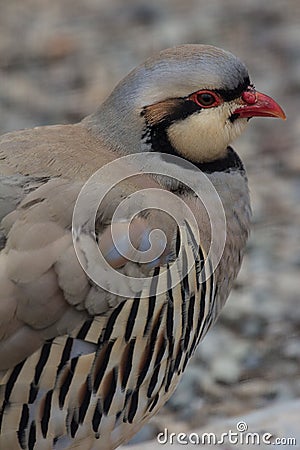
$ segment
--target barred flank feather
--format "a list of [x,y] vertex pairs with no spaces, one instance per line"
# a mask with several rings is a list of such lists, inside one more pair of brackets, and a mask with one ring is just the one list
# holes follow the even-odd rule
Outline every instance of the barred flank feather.
[[[207,281],[201,282],[200,273],[204,268],[205,256],[201,247],[192,247],[193,237],[191,228],[183,228],[184,252],[177,262],[178,280],[183,259],[187,259],[193,269],[174,287],[169,287],[172,283],[171,267],[167,267],[166,290],[164,294],[157,294],[157,289],[162,287],[159,282],[151,293],[151,297],[129,299],[121,303],[109,313],[87,320],[69,336],[62,336],[45,343],[43,347],[6,374],[2,380],[1,399],[1,430],[11,429],[11,448],[18,449],[71,448],[71,441],[76,438],[81,449],[92,449],[96,442],[99,449],[111,449],[120,444],[124,437],[134,433],[153,415],[157,412],[173,392],[183,372],[199,341],[207,330],[207,324],[211,312],[210,303],[213,299],[213,274]],[[0,447],[8,442],[5,432],[0,434]],[[157,267],[152,275],[160,273]]]

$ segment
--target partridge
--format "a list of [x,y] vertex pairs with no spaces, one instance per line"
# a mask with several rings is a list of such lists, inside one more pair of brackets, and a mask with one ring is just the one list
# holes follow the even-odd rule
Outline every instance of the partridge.
[[6,134],[0,139],[0,214],[1,218],[0,255],[0,448],[17,450],[112,449],[129,440],[162,406],[173,392],[198,344],[220,312],[239,270],[248,234],[251,213],[245,170],[240,158],[228,144],[245,130],[251,116],[285,117],[284,112],[273,99],[255,90],[244,64],[229,52],[207,45],[184,45],[162,51],[138,67],[122,80],[96,112],[77,124],[40,127]]

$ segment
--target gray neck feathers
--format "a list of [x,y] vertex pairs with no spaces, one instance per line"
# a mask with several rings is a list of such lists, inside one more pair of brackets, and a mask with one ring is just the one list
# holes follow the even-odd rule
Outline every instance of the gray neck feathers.
[[117,150],[124,154],[141,152],[141,137],[143,133],[144,123],[140,114],[140,110],[135,106],[133,101],[127,97],[125,92],[120,89],[116,89],[94,114],[87,117],[83,120],[83,124],[94,134],[104,140],[112,150]]

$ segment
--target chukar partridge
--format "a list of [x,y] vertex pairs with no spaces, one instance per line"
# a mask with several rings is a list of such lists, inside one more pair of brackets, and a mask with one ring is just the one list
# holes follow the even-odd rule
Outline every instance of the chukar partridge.
[[[250,208],[245,170],[239,157],[229,145],[246,127],[252,116],[286,117],[279,105],[269,97],[255,90],[244,64],[229,52],[207,45],[184,45],[162,51],[131,72],[114,90],[96,112],[75,125],[58,125],[8,133],[0,140],[0,211],[1,215],[0,294],[0,449],[5,450],[112,449],[129,440],[152,415],[156,413],[171,395],[196,347],[216,318],[229,293],[240,266],[249,230]],[[117,220],[112,219],[121,202],[125,202]],[[98,190],[105,193],[99,207],[94,203],[98,198]],[[105,257],[99,263],[95,249]],[[185,207],[190,211],[195,223],[188,218]],[[93,227],[89,214],[95,208]],[[93,175],[98,169],[101,176],[93,180]],[[148,259],[141,258],[148,250]]]

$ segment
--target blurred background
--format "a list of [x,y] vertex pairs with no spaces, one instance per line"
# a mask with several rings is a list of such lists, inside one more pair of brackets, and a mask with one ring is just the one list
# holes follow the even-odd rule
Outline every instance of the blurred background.
[[[300,398],[300,117],[300,0],[274,0],[270,2],[259,0],[151,0],[9,0],[0,0],[0,132],[48,124],[76,122],[94,110],[122,77],[155,51],[181,43],[208,43],[230,50],[246,63],[257,89],[274,97],[286,111],[287,121],[267,119],[253,119],[246,133],[234,144],[247,168],[254,212],[252,234],[239,278],[219,321],[200,346],[175,394],[159,415],[146,425],[134,440],[140,446],[143,441],[152,438],[165,427],[176,432],[205,427],[225,418],[243,415],[270,407],[279,409],[278,421],[285,414],[286,406]],[[297,402],[294,426],[290,427],[289,436],[299,428],[300,406]]]

